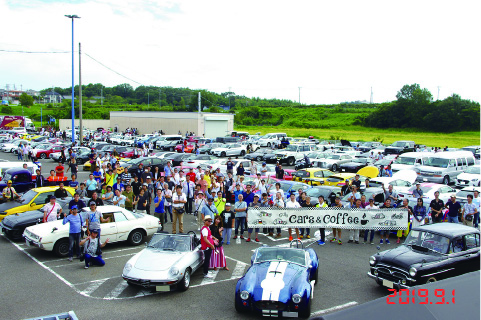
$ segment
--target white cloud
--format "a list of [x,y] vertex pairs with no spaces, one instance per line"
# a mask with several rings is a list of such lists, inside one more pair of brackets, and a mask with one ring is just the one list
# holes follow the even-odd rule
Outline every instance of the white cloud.
[[[298,100],[300,86],[302,103],[333,103],[355,100],[369,100],[372,85],[375,102],[393,100],[397,91],[405,84],[417,83],[427,88],[437,97],[437,86],[441,86],[440,99],[457,92],[464,98],[481,101],[479,74],[481,70],[477,48],[480,36],[475,13],[476,1],[451,2],[447,1],[267,1],[121,1],[107,0],[85,1],[22,1],[20,6],[17,1],[0,0],[1,30],[9,30],[0,41],[0,49],[34,51],[71,50],[71,23],[63,14],[77,14],[82,18],[75,20],[75,50],[82,42],[82,50],[113,69],[145,85],[203,88],[219,92],[227,91],[230,87],[239,95]],[[69,54],[25,54],[0,52],[2,82],[39,90],[52,85],[66,87],[71,83],[71,58]],[[128,81],[83,56],[82,61],[82,83],[100,83],[111,86]]]

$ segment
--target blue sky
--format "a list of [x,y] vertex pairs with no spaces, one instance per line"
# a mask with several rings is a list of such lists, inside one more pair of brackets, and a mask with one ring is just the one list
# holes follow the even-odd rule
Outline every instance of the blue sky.
[[[220,92],[231,90],[237,94],[256,97],[298,100],[301,86],[301,103],[334,103],[357,100],[369,100],[372,86],[374,102],[391,101],[404,84],[418,83],[431,91],[435,99],[438,95],[442,99],[456,92],[466,99],[481,101],[481,64],[478,47],[481,37],[477,14],[477,1],[324,1],[286,1],[280,0],[246,1],[123,1],[119,0],[73,1],[22,1],[0,0],[1,27],[0,49],[32,51],[71,51],[71,22],[63,15],[76,14],[82,18],[75,21],[75,48],[82,42],[82,51],[136,82],[130,81],[104,68],[84,55],[82,59],[82,83],[100,83],[111,86],[126,82],[136,87],[140,83],[146,85],[200,88]],[[25,89],[40,89],[52,86],[69,87],[71,82],[71,54],[29,54],[0,52],[0,87],[10,84]],[[78,54],[75,54],[75,80],[78,84]]]

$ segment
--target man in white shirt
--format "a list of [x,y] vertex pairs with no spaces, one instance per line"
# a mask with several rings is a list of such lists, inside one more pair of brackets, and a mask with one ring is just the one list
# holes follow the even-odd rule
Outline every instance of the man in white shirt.
[[176,235],[176,228],[177,220],[179,220],[179,232],[183,234],[183,214],[185,211],[185,204],[187,201],[186,195],[182,192],[182,187],[178,185],[176,188],[176,192],[172,195],[173,217],[172,233]]
[[[365,230],[364,233],[364,244],[368,244],[367,239],[369,232],[371,233],[370,235],[370,239],[369,241],[372,246],[374,244],[373,240],[375,232],[375,230]],[[374,205],[374,199],[372,198],[369,199],[369,204],[363,209],[368,210],[375,210],[379,209],[379,207]]]
[[195,183],[188,179],[189,180],[184,180],[182,183],[182,193],[186,195],[187,199],[186,206],[186,213],[188,213],[192,214],[193,212],[194,193],[195,189]]
[[43,207],[44,211],[44,217],[43,221],[46,222],[55,221],[59,219],[61,215],[62,211],[62,210],[61,206],[57,203],[56,202],[56,197],[51,195],[50,202]]
[[[290,198],[286,203],[286,208],[292,209],[301,207],[299,203],[296,200],[295,194],[293,192],[290,196]],[[290,228],[288,228],[289,237],[289,241],[291,241],[293,240],[292,233],[292,229]],[[296,236],[297,239],[299,239],[299,229],[297,228],[295,228]]]
[[257,177],[253,180],[254,190],[260,190],[261,182],[261,174],[259,173],[257,173]]
[[478,228],[479,219],[479,215],[481,211],[481,204],[479,194],[480,193],[476,190],[474,190],[474,197],[472,202],[474,203],[477,209],[477,213],[474,215],[473,226],[476,228]]

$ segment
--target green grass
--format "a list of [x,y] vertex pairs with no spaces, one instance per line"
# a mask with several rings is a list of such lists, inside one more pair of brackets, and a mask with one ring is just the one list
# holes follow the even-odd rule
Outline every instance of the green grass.
[[459,132],[448,134],[444,133],[422,132],[418,132],[406,129],[402,130],[388,130],[349,125],[345,127],[334,127],[330,129],[313,129],[291,128],[280,126],[236,126],[236,130],[247,131],[251,134],[259,133],[264,134],[271,132],[285,132],[288,136],[295,137],[303,137],[314,136],[315,138],[328,140],[333,137],[354,141],[372,141],[379,138],[385,144],[389,144],[395,141],[402,140],[412,140],[419,144],[423,144],[429,146],[445,147],[446,146],[459,148],[470,145],[480,145],[480,131]]

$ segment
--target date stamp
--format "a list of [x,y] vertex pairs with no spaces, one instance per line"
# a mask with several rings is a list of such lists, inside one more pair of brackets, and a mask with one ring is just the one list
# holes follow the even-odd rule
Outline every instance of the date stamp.
[[446,295],[446,289],[436,289],[432,290],[424,289],[400,289],[399,291],[395,289],[387,289],[393,293],[386,297],[387,304],[433,304],[442,305],[455,304],[455,289]]

